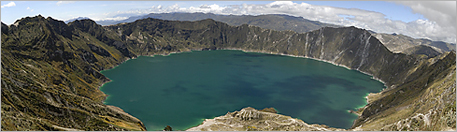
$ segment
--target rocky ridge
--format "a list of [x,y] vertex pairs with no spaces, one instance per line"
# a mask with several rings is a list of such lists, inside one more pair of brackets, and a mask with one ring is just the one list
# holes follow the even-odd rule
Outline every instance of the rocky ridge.
[[[301,17],[297,17],[286,15],[273,14],[253,16],[249,15],[244,15],[240,16],[236,15],[220,15],[209,13],[152,13],[147,15],[141,16],[131,17],[127,20],[106,22],[104,21],[96,21],[103,25],[109,25],[123,23],[128,23],[136,21],[141,19],[152,18],[166,20],[191,21],[198,21],[206,19],[213,19],[217,21],[223,22],[233,26],[239,26],[245,24],[256,26],[267,29],[282,31],[290,30],[299,33],[304,33],[319,29],[325,27],[343,27],[341,26],[335,25],[308,20]],[[402,53],[411,54],[409,47],[410,48],[417,46],[428,46],[433,49],[429,52],[437,52],[442,53],[450,51],[455,49],[455,43],[448,43],[440,41],[433,41],[426,39],[415,39],[411,37],[400,34],[395,34],[377,33],[369,31],[372,35],[382,42],[389,50],[395,53]]]
[[[369,31],[352,27],[333,28],[328,27],[305,33],[298,33],[290,31],[276,31],[248,25],[234,26],[208,19],[194,22],[168,21],[148,18],[129,23],[107,26],[101,26],[90,20],[77,20],[68,24],[49,18],[45,19],[40,16],[32,18],[28,17],[20,20],[16,24],[8,26],[2,23],[2,130],[55,130],[59,128],[85,130],[144,130],[142,123],[118,109],[114,109],[101,103],[106,96],[97,88],[102,84],[108,81],[99,71],[113,67],[128,59],[141,55],[165,54],[195,50],[235,49],[267,53],[291,55],[316,59],[353,69],[369,74],[385,83],[388,88],[380,93],[368,95],[369,104],[356,113],[361,113],[358,119],[354,122],[353,130],[396,130],[403,127],[382,127],[388,124],[403,123],[403,119],[420,119],[418,115],[427,115],[430,110],[437,114],[430,114],[422,121],[438,124],[433,126],[426,123],[417,123],[405,129],[432,130],[446,130],[450,128],[455,129],[455,123],[448,117],[455,116],[455,94],[449,91],[455,91],[455,52],[451,51],[431,58],[427,58],[391,52],[377,39],[371,35]],[[294,125],[298,130],[300,126],[305,126],[300,123]],[[268,129],[261,127],[255,127],[259,130]],[[30,100],[31,96],[37,100]],[[255,117],[251,119],[264,119]]]
[[191,128],[185,131],[284,131],[282,130],[289,131],[344,131],[344,129],[331,128],[327,126],[314,124],[310,125],[306,123],[301,120],[292,118],[292,117],[269,112],[260,111],[250,107],[241,109],[240,111],[231,112],[233,113],[228,112],[226,115],[217,117],[213,119],[207,119],[200,125],[196,127]]
[[373,36],[377,38],[379,40],[390,50],[395,53],[403,53],[410,54],[408,53],[408,49],[419,46],[428,46],[432,48],[436,51],[431,51],[433,52],[437,52],[442,53],[447,52],[452,50],[456,50],[455,46],[457,46],[453,43],[448,43],[440,41],[433,41],[426,39],[416,39],[400,34],[394,34],[378,33],[374,33]]
[[130,23],[139,20],[149,18],[177,21],[198,21],[206,19],[214,19],[212,20],[223,22],[233,26],[239,26],[245,24],[256,26],[263,28],[276,30],[280,31],[289,30],[301,33],[307,32],[318,29],[324,27],[342,27],[336,25],[318,22],[305,19],[302,17],[296,17],[287,15],[277,14],[270,14],[254,16],[250,15],[221,15],[210,13],[184,13],[177,12],[173,13],[152,13],[147,15],[131,17],[125,20],[117,21],[95,21],[102,25],[113,25],[121,23]]

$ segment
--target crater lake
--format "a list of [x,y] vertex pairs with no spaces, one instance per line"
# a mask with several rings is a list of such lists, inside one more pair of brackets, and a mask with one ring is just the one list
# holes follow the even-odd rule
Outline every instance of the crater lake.
[[247,107],[252,107],[258,109],[273,107],[281,114],[300,119],[309,124],[322,124],[333,127],[342,128],[350,128],[357,115],[348,112],[348,110],[355,110],[366,105],[365,97],[370,93],[380,92],[384,88],[384,84],[361,72],[312,59],[259,53],[253,53],[234,50],[217,50],[215,51],[196,51],[173,54],[165,56],[159,55],[151,56],[140,56],[135,59],[131,59],[112,69],[102,71],[102,73],[111,80],[100,88],[108,96],[104,103],[108,105],[113,105],[121,108],[126,112],[136,117],[142,121],[148,130],[163,130],[168,124],[175,130],[185,130],[191,127],[201,124],[203,120],[212,118]]

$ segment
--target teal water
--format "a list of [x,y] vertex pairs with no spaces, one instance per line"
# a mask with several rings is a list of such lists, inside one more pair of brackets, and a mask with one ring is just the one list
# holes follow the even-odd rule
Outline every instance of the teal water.
[[241,51],[220,50],[216,51],[197,51],[174,54],[167,56],[157,55],[153,57],[142,56],[128,61],[112,69],[101,72],[112,81],[103,85],[100,89],[109,96],[104,104],[118,106],[128,113],[140,119],[149,130],[161,130],[169,124],[174,130],[183,130],[201,124],[204,119],[212,118],[250,106],[257,109],[262,109],[268,107],[275,107],[281,114],[301,119],[310,124],[324,124],[332,127],[343,128],[349,128],[357,116],[348,112],[366,104],[365,96],[371,92],[378,92],[385,87],[381,82],[374,80],[369,76],[354,70],[350,70],[327,63],[310,59],[258,53],[246,53]]

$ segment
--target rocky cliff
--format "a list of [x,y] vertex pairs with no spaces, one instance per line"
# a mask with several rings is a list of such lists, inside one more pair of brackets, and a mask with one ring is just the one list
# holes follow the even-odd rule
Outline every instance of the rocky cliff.
[[[195,22],[166,21],[149,18],[127,24],[122,24],[105,27],[109,30],[116,33],[121,38],[125,38],[127,46],[137,55],[148,55],[153,54],[205,49],[234,49],[301,56],[323,60],[328,62],[358,70],[371,74],[384,81],[389,85],[401,82],[405,78],[407,70],[413,68],[418,58],[398,53],[392,53],[381,43],[367,31],[353,27],[336,28],[326,27],[311,32],[303,33],[298,33],[290,31],[277,31],[248,25],[232,26],[209,19]],[[390,76],[396,74],[396,76]]]
[[[141,16],[130,17],[129,19],[120,21],[96,21],[103,25],[109,25],[121,23],[128,23],[133,22],[137,20],[148,18],[152,18],[166,20],[189,21],[197,21],[207,19],[211,19],[222,22],[226,23],[233,26],[239,26],[245,24],[261,27],[262,28],[275,30],[280,31],[284,31],[288,30],[293,31],[300,33],[304,33],[319,29],[325,27],[343,27],[341,26],[335,25],[308,20],[301,17],[296,17],[287,15],[271,14],[254,16],[248,15],[220,15],[209,13],[152,13],[147,15]],[[407,36],[400,34],[393,34],[377,33],[369,31],[372,35],[382,42],[389,50],[395,53],[404,53],[409,54],[411,49],[416,46],[425,45],[430,47],[434,50],[429,52],[437,52],[442,53],[450,51],[455,49],[455,43],[448,43],[440,41],[433,41],[426,39],[417,39]]]
[[294,31],[300,33],[308,32],[314,30],[324,27],[342,27],[336,25],[318,22],[305,19],[302,17],[296,17],[287,15],[275,14],[270,14],[254,16],[250,15],[222,15],[210,13],[182,13],[176,12],[174,13],[152,13],[147,15],[141,16],[130,17],[129,19],[118,21],[109,21],[111,20],[103,21],[98,21],[96,22],[102,25],[112,25],[122,23],[130,23],[142,19],[151,18],[164,20],[185,21],[198,21],[206,19],[211,19],[222,22],[226,23],[233,26],[239,26],[245,24],[256,26],[263,28],[276,30],[280,31],[289,30]]
[[[298,33],[291,31],[278,31],[246,25],[234,26],[208,19],[194,22],[168,21],[148,18],[129,23],[107,26],[101,26],[90,20],[77,20],[68,24],[49,18],[38,17],[24,18],[9,26],[2,24],[2,130],[108,130],[145,130],[140,121],[117,108],[106,106],[102,102],[106,96],[97,87],[109,80],[98,71],[116,66],[127,59],[142,55],[164,54],[194,50],[232,49],[308,57],[361,71],[383,81],[388,88],[382,92],[368,96],[369,104],[357,112],[361,114],[354,123],[353,130],[440,130],[455,129],[455,52],[449,52],[430,58],[391,52],[377,39],[365,30],[353,27],[332,28],[328,27],[305,33]],[[308,126],[297,120],[293,130],[306,130],[297,126]],[[414,118],[417,125],[410,125]],[[271,130],[262,127],[255,130]]]
[[200,125],[196,127],[191,128],[185,131],[285,131],[283,130],[290,131],[344,131],[344,129],[331,128],[327,126],[323,125],[313,124],[311,125],[306,123],[301,120],[292,118],[292,117],[264,111],[255,109],[250,107],[248,107],[239,111],[231,112],[233,113],[228,112],[226,115],[214,118],[215,119],[207,119]]

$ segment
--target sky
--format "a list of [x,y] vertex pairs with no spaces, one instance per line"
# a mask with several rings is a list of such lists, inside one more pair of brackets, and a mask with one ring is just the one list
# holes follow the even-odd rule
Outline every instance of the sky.
[[436,41],[440,41],[456,43],[456,1],[1,1],[1,21],[6,24],[12,24],[17,20],[23,17],[41,15],[45,17],[50,17],[64,21],[79,17],[87,17],[95,21],[104,20],[121,20],[126,19],[131,16],[145,15],[151,13],[192,12],[199,12],[229,15],[249,15],[272,14],[284,14],[301,17],[311,20],[346,26],[354,26],[374,31],[380,33],[394,33],[407,35],[416,38],[424,38]]

